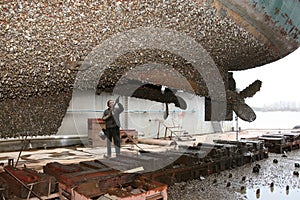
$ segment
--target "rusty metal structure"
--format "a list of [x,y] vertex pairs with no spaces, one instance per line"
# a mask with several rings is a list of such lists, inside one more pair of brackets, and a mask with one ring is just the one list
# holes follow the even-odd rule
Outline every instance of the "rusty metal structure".
[[[267,158],[268,152],[264,145],[263,141],[225,141],[218,140],[213,144],[199,143],[195,146],[182,146],[177,150],[173,150],[161,152],[154,152],[142,151],[138,154],[122,154],[117,157],[87,161],[71,164],[63,164],[56,162],[50,162],[43,166],[43,173],[39,173],[26,168],[15,168],[11,160],[7,166],[4,166],[4,172],[0,172],[0,193],[2,198],[7,199],[13,198],[14,196],[22,199],[52,199],[59,198],[60,200],[97,199],[112,199],[116,197],[119,199],[151,199],[155,200],[162,199],[167,199],[167,187],[175,183],[195,179],[225,170],[237,167],[252,162]],[[171,160],[175,158],[175,161],[165,166],[163,161]],[[154,170],[156,165],[162,165],[160,169]],[[136,169],[140,169],[133,172]]]
[[265,145],[269,150],[269,152],[278,153],[282,153],[285,151],[290,151],[294,149],[299,149],[300,147],[300,133],[294,132],[290,132],[292,133],[273,134],[266,134],[259,137],[257,138],[260,140],[264,141]]
[[[268,158],[270,152],[279,153],[299,149],[300,143],[299,132],[292,132],[281,134],[265,134],[258,138],[246,139],[241,139],[240,141],[224,140],[214,140],[213,144],[203,143],[199,143],[193,146],[181,146],[177,149],[159,152],[153,152],[140,150],[138,154],[122,154],[117,157],[85,161],[71,164],[64,164],[57,162],[50,162],[43,166],[43,172],[38,172],[28,168],[15,168],[13,159],[9,160],[8,165],[2,166],[3,170],[0,174],[0,192],[1,198],[6,199],[17,198],[30,200],[37,199],[83,200],[94,199],[104,200],[115,199],[144,199],[163,200],[167,199],[167,188],[175,183],[208,176],[212,174],[216,173]],[[168,162],[168,160],[173,160],[173,162]]]
[[[230,114],[233,110],[244,120],[251,121],[255,120],[255,114],[250,107],[244,103],[244,98],[252,97],[260,88],[261,83],[257,82],[247,90],[243,96],[236,93],[234,87],[230,89],[228,85],[228,71],[244,70],[260,66],[277,60],[294,51],[299,45],[299,0],[293,0],[286,1],[280,0],[269,1],[251,0],[228,0],[150,1],[138,0],[132,1],[120,0],[114,1],[84,2],[58,0],[49,2],[35,1],[5,1],[0,3],[0,38],[1,44],[0,73],[0,138],[6,138],[30,135],[51,135],[56,134],[64,116],[71,98],[75,80],[86,58],[93,49],[117,35],[140,28],[151,27],[178,33],[185,35],[203,47],[216,65],[221,76],[220,80],[226,89],[227,117],[223,116],[219,119],[231,119]],[[215,74],[197,74],[191,62],[165,49],[153,49],[140,49],[120,55],[117,59],[111,61],[105,68],[105,75],[100,80],[91,73],[89,79],[98,79],[99,83],[95,92],[99,92],[113,88],[119,79],[130,70],[144,64],[159,63],[164,66],[170,66],[172,70],[180,73],[192,88],[194,94],[207,97],[207,102],[211,101],[204,79],[213,80]],[[172,90],[185,89],[185,85],[176,85],[175,76],[170,79],[148,79],[152,73],[150,67],[149,77],[134,77],[134,81],[138,82],[145,86],[134,95],[141,98],[170,103],[177,103],[173,93],[168,93],[164,96],[157,97],[156,87],[166,86]],[[208,105],[206,112],[211,112]],[[169,74],[168,69],[162,73]]]

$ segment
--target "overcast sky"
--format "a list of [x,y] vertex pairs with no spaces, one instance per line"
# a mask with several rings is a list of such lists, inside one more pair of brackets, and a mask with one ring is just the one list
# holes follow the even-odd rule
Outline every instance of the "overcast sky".
[[237,88],[242,90],[254,81],[258,79],[262,81],[262,85],[261,89],[254,97],[246,99],[246,102],[251,106],[262,106],[266,104],[271,104],[275,102],[284,101],[292,101],[299,102],[298,105],[300,104],[300,66],[299,62],[300,58],[300,47],[298,49],[285,57],[275,62],[259,67],[252,69],[242,71],[238,72],[234,72],[234,77],[236,81]]

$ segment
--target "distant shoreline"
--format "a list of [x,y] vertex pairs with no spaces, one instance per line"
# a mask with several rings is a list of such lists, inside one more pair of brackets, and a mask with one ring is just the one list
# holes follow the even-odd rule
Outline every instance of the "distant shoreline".
[[281,108],[266,108],[256,107],[252,107],[254,111],[269,112],[275,112],[279,111],[284,112],[300,112],[300,108],[296,108],[295,110],[295,108],[291,109]]

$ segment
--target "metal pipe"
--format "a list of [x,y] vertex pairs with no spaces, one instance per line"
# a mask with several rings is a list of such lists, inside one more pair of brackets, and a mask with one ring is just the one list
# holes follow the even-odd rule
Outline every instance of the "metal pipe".
[[238,116],[235,117],[236,121],[236,141],[238,141],[239,130],[238,123]]
[[26,148],[27,144],[26,143],[28,134],[26,134],[24,141],[23,139],[23,144],[20,151],[17,159],[15,164],[15,168],[17,166],[19,159],[23,150]]
[[157,139],[145,138],[141,138],[143,139],[139,139],[139,143],[146,144],[154,145],[165,146],[169,146],[175,141],[171,140],[161,140]]

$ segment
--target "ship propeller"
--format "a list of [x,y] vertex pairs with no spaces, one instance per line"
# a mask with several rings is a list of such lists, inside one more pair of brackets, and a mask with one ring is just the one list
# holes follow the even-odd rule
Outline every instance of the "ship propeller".
[[245,99],[253,96],[260,90],[262,82],[259,80],[257,80],[255,81],[239,93],[237,91],[233,91],[231,90],[227,91],[228,98],[229,104],[230,102],[233,106],[233,109],[237,116],[243,120],[245,121],[252,122],[256,119],[256,115],[254,111],[250,106],[245,103]]

